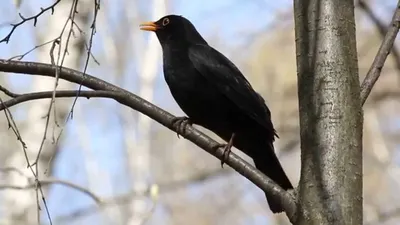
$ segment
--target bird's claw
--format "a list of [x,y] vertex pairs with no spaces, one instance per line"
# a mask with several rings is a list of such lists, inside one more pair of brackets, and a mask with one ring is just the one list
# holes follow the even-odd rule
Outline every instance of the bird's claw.
[[191,125],[193,124],[190,118],[184,116],[182,117],[176,117],[173,119],[172,120],[172,124],[175,128],[176,127],[177,136],[178,138],[180,137],[179,134],[184,134],[186,130],[186,125]]
[[217,149],[221,147],[224,148],[223,156],[221,160],[221,167],[222,169],[224,164],[228,159],[229,155],[231,151],[231,149],[233,145],[233,141],[235,134],[233,133],[228,143],[226,144],[218,144],[212,148]]
[[227,161],[229,154],[231,151],[231,146],[230,146],[227,144],[218,144],[213,148],[217,149],[221,147],[224,148],[223,156],[221,160],[221,167],[222,169],[225,162],[226,161]]

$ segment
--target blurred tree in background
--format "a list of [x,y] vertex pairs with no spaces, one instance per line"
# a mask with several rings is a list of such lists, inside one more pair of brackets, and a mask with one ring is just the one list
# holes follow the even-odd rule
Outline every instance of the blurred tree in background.
[[[175,134],[146,116],[109,99],[57,98],[31,101],[3,110],[0,119],[0,224],[38,224],[38,213],[42,224],[49,224],[49,214],[53,224],[233,224],[290,224],[285,215],[274,215],[270,213],[261,190],[228,167],[221,169],[219,161],[183,138],[178,139]],[[265,99],[272,112],[272,118],[280,138],[274,143],[280,159],[293,184],[297,186],[300,174],[300,147],[295,44],[292,1],[249,1],[227,0],[222,1],[144,0],[60,0],[7,0],[0,3],[0,39],[6,40],[14,24],[36,15],[44,10],[42,14],[27,21],[13,31],[8,43],[0,42],[0,58],[41,62],[59,65],[88,73],[130,91],[176,115],[184,115],[172,98],[163,78],[161,66],[161,50],[155,35],[139,31],[139,23],[173,13],[188,17],[212,46],[218,49],[238,65],[253,86]],[[364,224],[398,224],[400,220],[400,206],[397,191],[400,187],[399,150],[400,139],[399,92],[400,59],[396,53],[389,56],[380,78],[364,107],[363,156]],[[380,45],[397,3],[392,0],[371,0],[356,2],[357,41],[360,81],[364,79]],[[2,72],[0,79],[0,86],[18,94],[42,91],[61,90],[77,90],[79,85],[40,76],[17,76]],[[0,95],[1,101],[9,100],[10,96],[2,91]],[[38,188],[34,173],[42,182]],[[199,128],[217,140],[222,141],[211,133]],[[9,127],[10,115],[16,124]],[[234,150],[247,161],[246,156]],[[16,139],[16,132],[22,139]]]

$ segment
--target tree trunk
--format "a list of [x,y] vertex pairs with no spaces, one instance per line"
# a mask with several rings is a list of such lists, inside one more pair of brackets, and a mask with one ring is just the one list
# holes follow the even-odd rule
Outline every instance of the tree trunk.
[[302,164],[299,188],[298,216],[296,224],[319,224],[362,224],[362,117],[357,60],[354,13],[354,0],[337,1],[333,0],[294,0],[296,39],[296,48],[298,75],[298,88],[300,115],[301,143],[301,158]]

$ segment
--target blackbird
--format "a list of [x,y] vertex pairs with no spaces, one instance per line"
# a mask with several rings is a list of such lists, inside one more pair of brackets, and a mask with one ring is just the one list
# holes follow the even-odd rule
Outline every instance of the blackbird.
[[[188,19],[177,15],[167,15],[155,22],[147,22],[140,25],[142,30],[155,32],[162,48],[163,54],[163,68],[164,76],[173,97],[182,110],[186,113],[188,117],[179,117],[179,122],[199,125],[210,130],[228,142],[226,149],[228,153],[232,145],[243,152],[254,160],[256,168],[273,180],[285,190],[294,188],[285,173],[274,151],[273,143],[277,135],[271,120],[271,114],[263,99],[253,88],[236,66],[227,58],[208,44]],[[277,201],[270,194],[265,193],[270,208],[273,213],[283,212],[281,202]]]

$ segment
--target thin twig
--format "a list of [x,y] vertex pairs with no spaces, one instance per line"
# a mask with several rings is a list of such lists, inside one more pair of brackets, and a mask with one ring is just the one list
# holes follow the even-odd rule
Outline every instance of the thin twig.
[[11,24],[12,28],[10,32],[1,40],[0,39],[0,43],[4,42],[8,43],[12,35],[16,29],[18,27],[28,21],[33,20],[33,25],[36,26],[37,21],[40,16],[47,11],[51,10],[51,14],[55,13],[54,12],[54,10],[55,6],[62,0],[58,0],[48,7],[44,8],[41,8],[41,11],[37,14],[33,16],[25,18],[25,16],[24,18],[20,12],[19,15],[22,20],[18,23],[14,24]]
[[[75,189],[87,195],[94,200],[97,204],[101,204],[102,202],[101,198],[89,190],[83,187],[68,181],[58,179],[54,178],[47,178],[45,179],[41,179],[40,181],[40,185],[42,186],[46,185],[59,184]],[[0,184],[0,190],[9,189],[20,190],[33,189],[37,188],[37,182],[34,181],[24,186],[18,186],[6,184]]]
[[[4,111],[6,119],[8,123],[8,128],[12,130],[15,135],[17,139],[21,144],[24,154],[27,160],[28,157],[26,153],[26,148],[27,148],[26,144],[23,140],[22,136],[21,136],[17,126],[9,109],[7,108],[9,107],[4,107]],[[0,100],[0,104],[4,106],[4,102],[1,97]],[[29,166],[29,160],[28,162],[28,168]]]
[[[51,61],[54,66],[61,66],[59,67],[55,67],[56,69],[52,72],[55,73],[54,92],[56,91],[58,84],[58,74],[60,69],[62,68],[65,57],[68,51],[68,45],[71,35],[73,32],[73,27],[76,25],[75,18],[77,11],[78,0],[73,0],[75,1],[71,1],[71,7],[70,14],[66,21],[62,30],[58,37],[48,42],[35,47],[29,51],[17,57],[19,59],[21,59],[32,51],[49,43],[53,43],[50,53]],[[39,191],[46,211],[48,212],[47,205],[41,186],[40,181],[38,177],[38,161],[40,157],[46,138],[49,125],[50,114],[53,109],[54,114],[56,114],[55,99],[55,94],[53,94],[52,98],[49,105],[48,110],[46,117],[45,127],[43,136],[37,155],[35,162],[31,165],[27,158],[28,166],[31,170],[36,182],[37,182],[36,187],[37,215],[38,223],[40,223],[40,215],[41,215],[39,202]],[[23,17],[20,13],[19,16],[21,17],[22,21],[16,24],[11,24],[12,28],[6,37],[1,40],[0,39],[0,43],[4,42],[8,43],[14,31],[21,25],[28,21],[32,20],[35,27],[39,17],[44,13],[51,10],[51,14],[53,14],[56,6],[62,0],[56,0],[53,4],[46,8],[41,8],[40,12],[34,16],[27,18]],[[61,42],[63,42],[63,35],[66,29],[67,25],[70,20],[71,24],[66,40],[66,42],[63,56],[61,58]],[[55,47],[58,43],[58,55],[57,60],[55,60],[54,53]],[[49,212],[47,214],[50,224],[52,224]],[[54,117],[56,126],[58,126],[57,117]],[[27,155],[26,148],[23,148],[25,155]],[[53,141],[54,139],[54,128],[53,130]],[[33,170],[32,166],[35,166],[35,171]],[[12,115],[8,113],[10,118]],[[4,103],[0,105],[5,106]],[[13,98],[12,101],[16,101]],[[13,130],[15,130],[13,126]],[[6,114],[7,117],[7,111]]]
[[400,25],[400,1],[399,1],[392,19],[391,24],[384,38],[375,58],[361,86],[361,104],[363,105],[368,97],[374,85],[378,79],[381,73],[382,69],[389,54],[393,46],[396,37],[399,31]]
[[[87,50],[87,56],[85,62],[83,71],[83,75],[85,75],[89,64],[91,52],[93,44],[93,39],[96,32],[96,25],[98,12],[100,9],[100,0],[94,0],[94,14],[92,23],[90,27],[91,31],[88,49]],[[69,113],[66,119],[65,124],[68,122],[69,118],[73,119],[73,111],[76,104],[78,98],[78,94],[77,94],[73,102]],[[59,139],[60,138],[63,131],[62,129],[59,135],[58,135],[56,143],[58,143]],[[82,87],[82,83],[80,83],[78,93],[81,91]],[[84,78],[85,77],[82,77],[82,81]]]
[[14,57],[9,58],[9,60],[13,60],[18,59],[16,60],[21,60],[26,56],[35,50],[47,45],[51,43],[52,43],[58,39],[58,37],[56,38],[51,40],[35,46],[29,50],[22,54],[13,56]]

